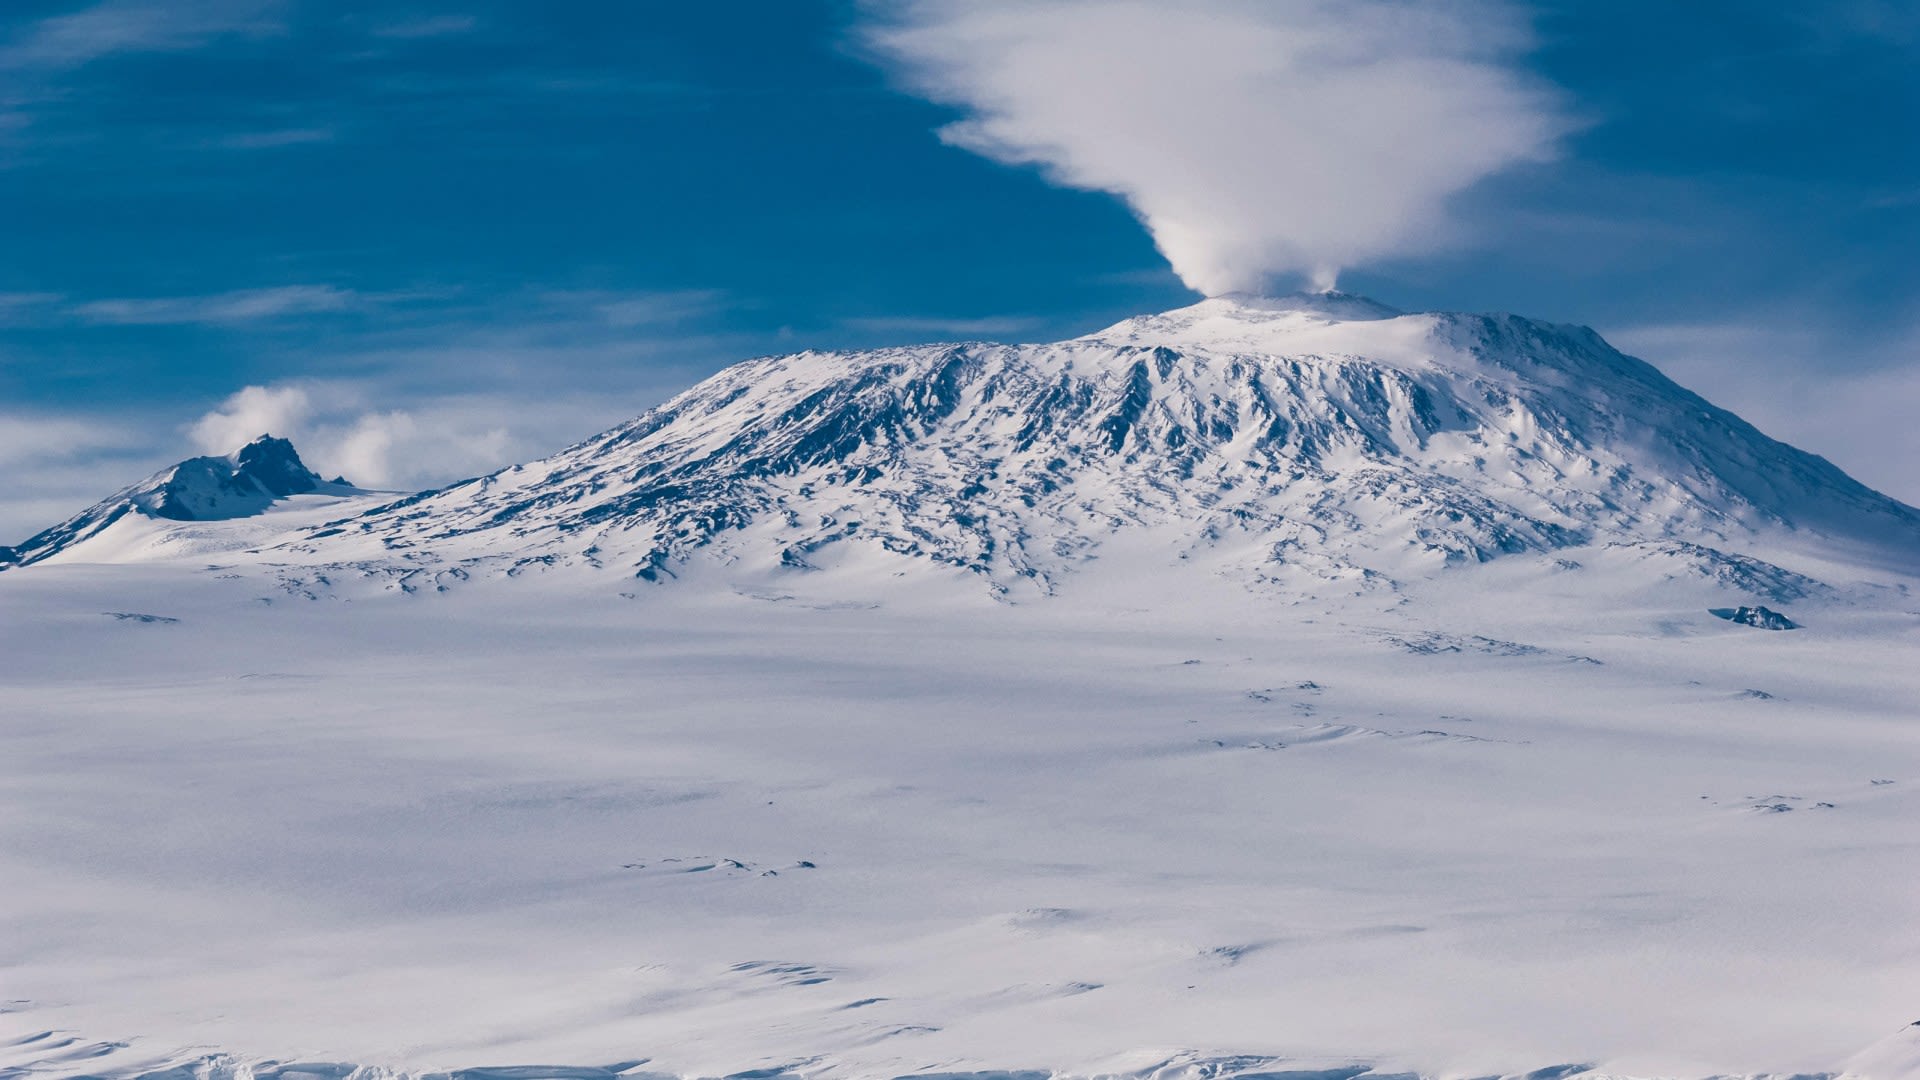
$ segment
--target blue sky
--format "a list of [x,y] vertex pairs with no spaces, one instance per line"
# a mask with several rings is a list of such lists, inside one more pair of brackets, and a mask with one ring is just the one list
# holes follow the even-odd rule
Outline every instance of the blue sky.
[[[628,417],[732,360],[772,352],[960,338],[1049,340],[1194,299],[1123,198],[1064,185],[1058,169],[1005,164],[937,132],[970,112],[964,99],[932,90],[870,33],[898,17],[944,32],[925,6],[831,2],[359,5],[311,0],[111,0],[93,5],[12,0],[0,16],[0,540],[15,540],[155,468],[267,421],[289,430],[319,466],[396,488],[432,484],[545,452]],[[1909,501],[1919,501],[1920,330],[1920,5],[1897,1],[1539,3],[1501,10],[1510,34],[1490,57],[1557,123],[1549,147],[1447,194],[1447,234],[1436,242],[1386,245],[1341,268],[1340,285],[1406,308],[1505,310],[1591,325],[1750,419]]]

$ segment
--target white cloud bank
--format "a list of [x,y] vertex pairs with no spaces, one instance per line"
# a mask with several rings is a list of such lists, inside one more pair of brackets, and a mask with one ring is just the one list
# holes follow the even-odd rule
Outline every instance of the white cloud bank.
[[292,432],[304,430],[313,410],[307,391],[295,386],[272,387],[248,386],[230,396],[217,408],[205,414],[191,426],[188,434],[203,453],[225,455],[261,435],[268,434],[289,437]]
[[1430,250],[1456,238],[1447,210],[1448,197],[1509,166],[1550,159],[1569,124],[1556,93],[1512,66],[1528,35],[1514,11],[1495,0],[986,0],[962,5],[931,0],[875,0],[861,38],[914,92],[967,113],[940,133],[946,141],[1004,163],[1037,165],[1057,184],[1116,193],[1135,210],[1182,279],[1203,294],[1264,290],[1274,279],[1303,274],[1329,288],[1339,269],[1378,258]]
[[1920,403],[1920,324],[1899,324],[1878,336],[1819,327],[1812,313],[1776,312],[1772,318],[1759,314],[1723,322],[1628,326],[1606,330],[1605,336],[1620,349],[1654,363],[1676,381],[1744,418],[1772,437],[1823,456],[1860,481],[1911,505],[1920,506],[1920,479],[1912,465],[1920,459],[1920,428],[1911,421],[1915,401]]
[[340,475],[364,487],[412,490],[485,471],[554,445],[527,437],[526,428],[543,435],[547,428],[565,426],[575,406],[560,401],[543,410],[518,398],[495,395],[448,396],[422,400],[405,409],[371,408],[368,389],[351,383],[314,380],[299,383],[245,386],[186,428],[187,435],[202,454],[226,454],[264,434],[290,439],[308,466],[328,477]]

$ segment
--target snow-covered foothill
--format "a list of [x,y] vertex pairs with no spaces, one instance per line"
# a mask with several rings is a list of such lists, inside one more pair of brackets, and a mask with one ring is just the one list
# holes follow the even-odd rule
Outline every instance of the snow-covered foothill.
[[[228,455],[189,458],[111,495],[91,507],[13,547],[0,548],[0,569],[62,559],[90,562],[124,562],[242,548],[356,508],[366,508],[393,498],[357,488],[341,477],[328,482],[306,467],[289,441],[264,434]],[[265,516],[268,520],[229,524]]]

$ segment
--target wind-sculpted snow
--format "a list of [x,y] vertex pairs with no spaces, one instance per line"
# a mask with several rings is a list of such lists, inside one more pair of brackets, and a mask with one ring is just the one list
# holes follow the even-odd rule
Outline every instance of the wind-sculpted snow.
[[1249,581],[1280,579],[1367,588],[1454,565],[1597,544],[1629,545],[1702,574],[1744,573],[1767,598],[1790,599],[1797,575],[1740,553],[1764,536],[1819,537],[1869,561],[1904,563],[1920,538],[1920,513],[1866,489],[1823,460],[1772,440],[1585,330],[1507,316],[1400,314],[1358,297],[1212,300],[1057,345],[964,344],[759,358],[728,369],[634,421],[552,456],[331,524],[286,547],[285,556],[406,570],[439,563],[507,570],[575,562],[616,568],[658,581],[700,555],[748,569],[819,567],[871,552],[976,572],[1000,590],[1029,585],[1045,592],[1124,533]]

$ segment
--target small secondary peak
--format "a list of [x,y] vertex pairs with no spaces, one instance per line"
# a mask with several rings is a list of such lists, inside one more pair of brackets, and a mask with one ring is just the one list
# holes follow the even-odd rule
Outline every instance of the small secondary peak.
[[260,515],[287,498],[302,495],[343,496],[365,494],[342,479],[327,482],[304,464],[290,441],[264,434],[230,453],[186,459],[114,494],[90,508],[12,548],[0,547],[0,569],[42,561],[75,547],[120,522],[143,519],[182,522],[220,521]]
[[[263,434],[225,457],[232,466],[235,475],[251,478],[267,491],[277,496],[284,496],[311,491],[323,483],[321,478],[306,467],[290,440]],[[191,463],[181,463],[184,468]]]

